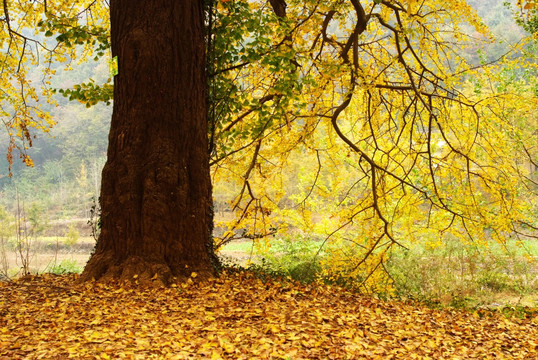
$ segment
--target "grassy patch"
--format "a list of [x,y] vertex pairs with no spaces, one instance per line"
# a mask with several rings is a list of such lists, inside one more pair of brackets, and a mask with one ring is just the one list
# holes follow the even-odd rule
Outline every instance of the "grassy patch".
[[526,249],[511,242],[504,245],[494,244],[484,249],[454,241],[450,241],[437,248],[431,248],[421,245],[412,246],[409,250],[396,249],[386,266],[392,276],[398,295],[422,301],[460,307],[515,305],[538,306],[538,281],[536,276],[538,269],[535,256],[526,251],[535,245],[529,242]]
[[220,250],[223,251],[234,252],[238,251],[248,253],[250,253],[253,248],[253,242],[250,240],[243,240],[241,241],[236,241],[230,242],[223,246],[224,247]]
[[262,263],[261,266],[266,268],[270,272],[289,277],[300,282],[310,283],[318,279],[322,269],[320,262],[320,257],[316,256],[321,245],[319,241],[313,240],[307,237],[289,237],[272,241],[270,248],[260,253]]
[[[491,244],[486,248],[480,248],[455,241],[448,241],[442,246],[433,248],[420,244],[411,246],[409,250],[399,248],[395,249],[386,266],[391,276],[397,297],[422,301],[434,306],[447,306],[467,308],[485,307],[498,309],[508,307],[536,308],[538,304],[538,264],[536,263],[537,245],[531,241],[519,244],[509,240],[506,244]],[[321,278],[323,251],[316,257],[321,243],[308,237],[284,238],[271,241],[271,247],[262,251],[255,249],[258,259],[254,270],[278,276],[290,277],[295,280],[308,283]],[[223,249],[250,254],[252,248],[252,241],[230,243]]]
[[71,274],[77,274],[82,273],[83,267],[78,265],[77,261],[73,260],[63,259],[60,263],[47,267],[44,272],[58,275]]

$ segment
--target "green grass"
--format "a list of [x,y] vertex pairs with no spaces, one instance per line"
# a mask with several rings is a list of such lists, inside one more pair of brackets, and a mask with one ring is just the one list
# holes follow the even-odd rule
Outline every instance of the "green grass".
[[81,273],[83,269],[83,267],[78,265],[76,261],[64,259],[62,261],[55,265],[51,265],[46,268],[44,272],[60,275],[72,273]]
[[242,241],[238,241],[230,242],[223,246],[224,247],[220,250],[223,251],[232,251],[236,252],[238,251],[242,252],[249,253],[253,247],[253,242],[250,240],[240,240]]
[[[486,248],[478,248],[471,244],[462,244],[456,241],[446,242],[442,247],[434,248],[421,244],[410,245],[410,250],[396,248],[386,266],[392,277],[398,296],[428,303],[461,307],[495,306],[506,305],[513,306],[538,307],[538,241],[527,240],[519,247],[514,240],[509,240],[505,245],[493,243]],[[313,261],[321,242],[315,238],[301,237],[290,237],[282,239],[271,239],[271,248],[263,253],[258,252],[250,240],[235,241],[227,244],[220,250],[228,256],[248,256],[252,253],[256,256],[254,265],[260,270],[271,274],[289,277],[299,281],[310,282],[316,279],[322,270],[319,260],[324,256],[323,252]],[[34,250],[41,256],[55,251],[57,242],[66,251],[71,251],[72,247],[66,246],[66,236],[58,237],[40,237],[32,241]],[[55,273],[78,272],[82,269],[83,263],[75,263],[73,259],[61,259],[55,267],[50,265],[48,270]],[[76,245],[96,243],[92,237],[80,237]],[[37,266],[39,262],[37,258],[33,260]]]
[[[513,239],[508,239],[504,245],[493,241],[488,243],[486,248],[479,245],[475,245],[474,243],[464,244],[466,245],[453,241],[444,242],[447,247],[457,248],[462,252],[465,248],[469,251],[473,251],[475,250],[480,253],[489,253],[493,255],[506,256],[508,255],[513,256],[523,256],[530,255],[538,258],[538,241],[534,240],[530,240],[517,241]],[[426,251],[432,248],[428,246],[420,243],[416,243],[414,244],[405,244],[413,251]]]
[[498,244],[489,244],[487,248],[466,244],[453,240],[437,248],[429,248],[423,245],[414,245],[408,250],[399,248],[394,251],[386,267],[394,280],[395,289],[400,296],[428,302],[460,307],[497,306],[501,304],[520,305],[532,307],[538,306],[538,282],[536,276],[538,270],[536,244],[532,241],[526,241],[521,247],[511,240],[504,245]]
[[[463,244],[454,240],[446,242],[438,248],[431,248],[422,244],[413,244],[409,250],[396,248],[386,266],[390,273],[399,297],[417,300],[436,305],[472,308],[480,306],[515,306],[538,307],[538,242],[529,240],[524,242],[518,246],[514,240],[509,240],[504,244],[490,243],[487,248],[477,247],[472,244]],[[257,254],[261,264],[255,265],[271,274],[287,276],[300,281],[309,282],[315,279],[322,270],[318,259],[313,261],[321,243],[316,240],[299,237],[295,238],[276,239],[271,242],[271,247],[267,252]],[[250,253],[252,248],[252,241],[242,241],[227,244],[223,250]]]

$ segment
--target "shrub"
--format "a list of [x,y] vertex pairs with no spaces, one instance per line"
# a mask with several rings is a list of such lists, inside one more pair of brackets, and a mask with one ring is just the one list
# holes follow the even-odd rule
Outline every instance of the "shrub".
[[320,259],[316,257],[319,247],[319,242],[311,239],[299,236],[295,238],[288,237],[274,242],[268,250],[261,252],[262,258],[262,266],[268,272],[291,277],[293,279],[302,282],[310,283],[316,280],[321,272],[322,268],[320,263]]
[[79,239],[79,233],[78,231],[73,224],[71,224],[68,229],[68,231],[65,236],[65,244],[70,247],[76,245]]

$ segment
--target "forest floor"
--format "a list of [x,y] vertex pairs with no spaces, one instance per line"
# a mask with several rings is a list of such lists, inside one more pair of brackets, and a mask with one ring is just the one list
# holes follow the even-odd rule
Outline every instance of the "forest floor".
[[396,301],[384,301],[324,285],[308,286],[272,278],[265,278],[249,272],[224,273],[218,278],[202,282],[194,276],[184,283],[167,288],[139,286],[135,283],[76,283],[77,275],[46,275],[23,277],[11,282],[0,282],[0,359],[63,359],[67,358],[94,359],[330,359],[532,359],[538,354],[538,316],[528,313],[522,318],[510,317],[488,310],[470,311],[449,309],[435,310],[419,304]]

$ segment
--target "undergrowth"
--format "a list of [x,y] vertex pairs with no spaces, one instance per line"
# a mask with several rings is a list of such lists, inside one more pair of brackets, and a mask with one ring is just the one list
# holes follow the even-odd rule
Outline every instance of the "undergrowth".
[[79,266],[76,261],[72,260],[68,260],[64,259],[60,263],[51,265],[45,269],[45,273],[50,273],[58,275],[71,274],[78,274],[82,272],[82,267]]
[[[410,250],[396,249],[385,265],[391,277],[392,287],[391,291],[376,293],[380,297],[395,297],[424,303],[432,307],[447,307],[473,309],[491,309],[512,314],[534,313],[538,305],[538,269],[536,258],[512,243],[508,243],[503,246],[494,245],[484,248],[463,244],[454,240],[435,248],[423,246],[413,246]],[[323,252],[318,253],[320,242],[304,237],[280,239],[262,252],[258,251],[259,261],[249,265],[249,269],[265,276],[286,277],[304,283],[320,282],[327,283],[336,283],[323,277]],[[337,285],[350,285],[341,283]]]

